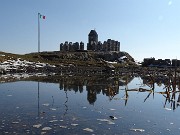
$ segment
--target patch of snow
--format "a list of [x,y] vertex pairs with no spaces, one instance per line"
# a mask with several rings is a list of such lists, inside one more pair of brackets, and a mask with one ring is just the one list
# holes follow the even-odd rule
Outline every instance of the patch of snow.
[[169,111],[173,110],[170,108],[169,108],[163,108]]
[[12,124],[19,124],[19,122],[12,122]]
[[43,68],[47,66],[50,67],[56,67],[55,65],[51,65],[46,63],[42,63],[38,62],[38,63],[28,61],[20,59],[20,58],[15,59],[17,60],[8,60],[1,63],[0,64],[0,69],[4,69],[6,72],[14,70],[19,70],[26,71],[27,66],[28,67],[35,68]]
[[144,132],[146,130],[142,129],[137,129],[133,128],[129,130],[133,131],[138,132],[136,131],[140,132]]
[[107,122],[107,124],[111,124],[109,125],[115,124],[115,123],[107,119],[96,119],[99,121],[103,122]]
[[73,126],[78,126],[80,124],[70,124]]
[[112,111],[117,110],[112,108],[110,110]]
[[43,131],[47,131],[53,129],[50,127],[46,127],[42,128]]
[[46,104],[41,104],[44,106],[49,106],[49,103],[44,103]]
[[4,54],[0,54],[0,56],[5,57],[5,55]]
[[94,130],[89,128],[86,128],[82,130],[85,130],[83,131],[94,132]]
[[107,63],[112,64],[117,64],[117,62],[106,61]]
[[61,124],[60,128],[67,128],[67,126],[62,126]]
[[41,124],[36,124],[38,125],[33,125],[34,128],[39,128],[43,125]]
[[57,120],[52,120],[48,122],[50,122],[51,123],[59,121]]
[[53,111],[56,111],[56,108],[49,108]]

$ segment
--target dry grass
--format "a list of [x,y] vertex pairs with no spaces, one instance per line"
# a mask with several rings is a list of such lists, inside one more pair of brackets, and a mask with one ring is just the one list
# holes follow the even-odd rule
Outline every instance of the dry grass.
[[[21,59],[33,62],[37,62],[48,63],[54,65],[61,65],[59,64],[67,65],[72,64],[76,66],[84,66],[99,67],[103,67],[107,66],[107,63],[102,60],[101,61],[98,57],[97,59],[94,52],[64,52],[66,53],[60,52],[47,52],[37,53],[23,54],[25,55],[15,54],[3,52],[0,51],[0,61],[1,63],[8,60],[16,60],[17,58],[21,58]],[[123,64],[118,63],[112,65],[116,68],[121,67],[125,67],[129,65],[127,64]],[[86,59],[83,58],[86,56]]]

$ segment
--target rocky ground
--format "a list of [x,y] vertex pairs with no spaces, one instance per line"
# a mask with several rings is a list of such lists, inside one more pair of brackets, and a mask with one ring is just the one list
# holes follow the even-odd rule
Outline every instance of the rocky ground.
[[34,53],[22,55],[6,53],[4,52],[0,52],[0,74],[13,73],[34,73],[63,72],[69,72],[92,73],[96,73],[109,72],[117,68],[118,67],[122,67],[131,65],[135,65],[134,59],[127,53],[125,52],[89,52],[83,51],[85,52],[48,52]]

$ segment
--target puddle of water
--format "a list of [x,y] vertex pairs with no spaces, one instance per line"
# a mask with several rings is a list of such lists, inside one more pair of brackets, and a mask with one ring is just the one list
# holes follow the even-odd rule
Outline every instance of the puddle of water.
[[180,130],[180,120],[179,113],[180,115],[179,103],[180,95],[177,91],[174,95],[171,93],[169,98],[165,97],[168,95],[159,92],[164,91],[163,85],[159,86],[155,84],[155,88],[154,91],[143,90],[146,89],[150,89],[147,85],[138,91],[139,83],[143,81],[139,78],[134,78],[126,85],[121,83],[118,78],[90,79],[84,79],[60,78],[59,83],[45,82],[22,81],[16,82],[0,84],[0,134],[76,134],[130,134],[134,135],[139,134],[145,135],[152,134],[161,134],[165,135],[174,134],[179,134]]

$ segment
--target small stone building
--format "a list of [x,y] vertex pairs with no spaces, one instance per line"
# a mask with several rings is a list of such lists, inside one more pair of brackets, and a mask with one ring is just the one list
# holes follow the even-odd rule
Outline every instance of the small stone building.
[[69,42],[68,44],[68,41],[65,41],[64,45],[62,42],[60,45],[60,51],[64,51],[64,52],[68,51],[71,52],[79,50],[84,50],[84,43],[82,42],[78,43],[80,42],[74,42],[76,43]]

